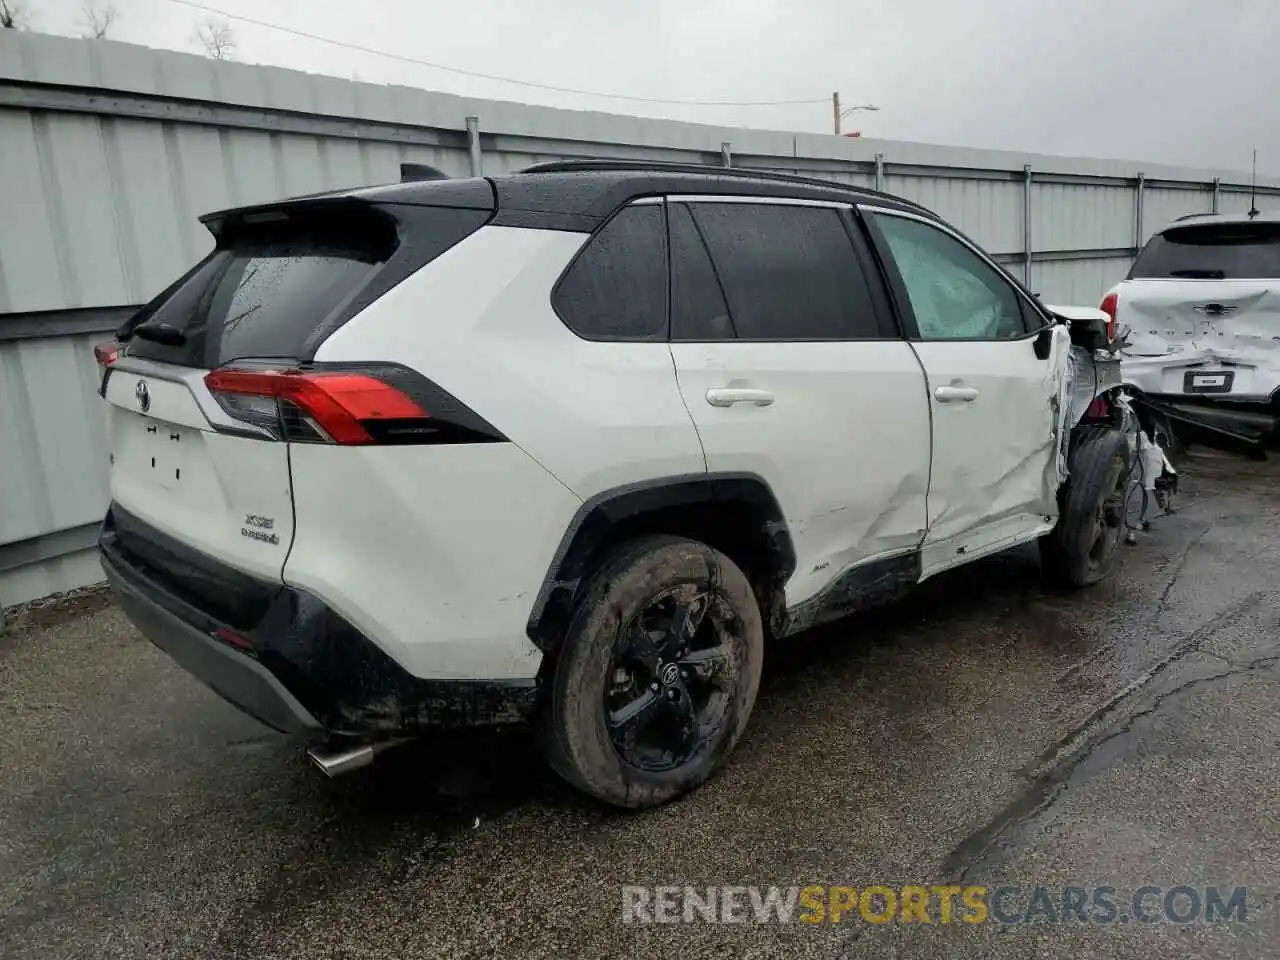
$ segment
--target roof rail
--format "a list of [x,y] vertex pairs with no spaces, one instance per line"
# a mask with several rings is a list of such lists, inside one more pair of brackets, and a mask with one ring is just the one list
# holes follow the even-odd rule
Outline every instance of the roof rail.
[[1214,216],[1215,214],[1208,212],[1202,212],[1200,213],[1195,213],[1183,215],[1176,218],[1173,222],[1180,222],[1191,219],[1210,216]]
[[876,189],[828,180],[759,169],[663,161],[595,159],[546,161],[521,169],[518,173],[545,173],[595,171],[682,173],[711,176],[768,180],[833,189],[874,197],[886,198],[933,216],[932,211],[917,202]]

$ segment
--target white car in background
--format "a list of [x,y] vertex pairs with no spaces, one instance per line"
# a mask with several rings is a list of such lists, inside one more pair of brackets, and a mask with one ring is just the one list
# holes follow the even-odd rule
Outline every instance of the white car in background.
[[1121,364],[1124,380],[1176,413],[1179,426],[1208,425],[1254,441],[1273,438],[1280,415],[1276,400],[1280,389],[1280,213],[1184,216],[1153,236],[1141,251],[1127,278],[1107,292],[1101,306],[1128,335]]

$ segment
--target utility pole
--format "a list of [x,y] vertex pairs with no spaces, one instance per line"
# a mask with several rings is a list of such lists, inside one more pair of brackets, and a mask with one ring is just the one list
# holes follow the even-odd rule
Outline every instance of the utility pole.
[[873,104],[862,104],[842,109],[840,96],[839,92],[833,92],[832,97],[833,119],[833,131],[836,136],[841,135],[843,117],[856,111],[879,111],[880,107]]

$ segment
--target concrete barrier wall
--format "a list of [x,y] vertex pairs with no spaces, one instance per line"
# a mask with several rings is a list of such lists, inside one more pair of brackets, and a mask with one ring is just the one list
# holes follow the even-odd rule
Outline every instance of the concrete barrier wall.
[[[962,228],[1051,302],[1091,303],[1126,271],[1141,241],[1178,214],[1248,208],[1248,192],[1241,174],[1093,160],[708,126],[463,98],[410,88],[369,84],[120,44],[0,30],[0,607],[93,582],[101,576],[91,544],[107,501],[105,447],[91,346],[207,251],[211,244],[196,216],[214,209],[322,190],[394,181],[402,161],[426,162],[456,176],[509,172],[539,161],[572,157],[642,158],[787,171],[882,188],[923,203]],[[1265,180],[1259,193],[1280,194],[1280,181]]]

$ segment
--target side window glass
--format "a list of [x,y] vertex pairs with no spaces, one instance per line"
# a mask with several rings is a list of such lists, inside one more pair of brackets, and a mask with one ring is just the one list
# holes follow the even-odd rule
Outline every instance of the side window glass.
[[707,251],[687,205],[678,203],[669,203],[668,208],[671,254],[672,340],[701,341],[733,340],[737,336],[722,289]]
[[708,250],[738,339],[756,340],[840,340],[878,338],[880,334],[866,278],[838,211],[833,208],[772,204],[696,202],[686,206]]
[[666,235],[663,206],[647,204],[624,208],[590,240],[555,287],[551,304],[563,322],[578,335],[588,339],[615,340],[666,340],[667,330],[667,268]]
[[1020,299],[1012,286],[967,246],[948,234],[921,221],[888,215],[876,215],[875,219],[887,242],[908,294],[921,338],[927,340],[984,339],[1010,339],[1020,337],[1026,333]]

